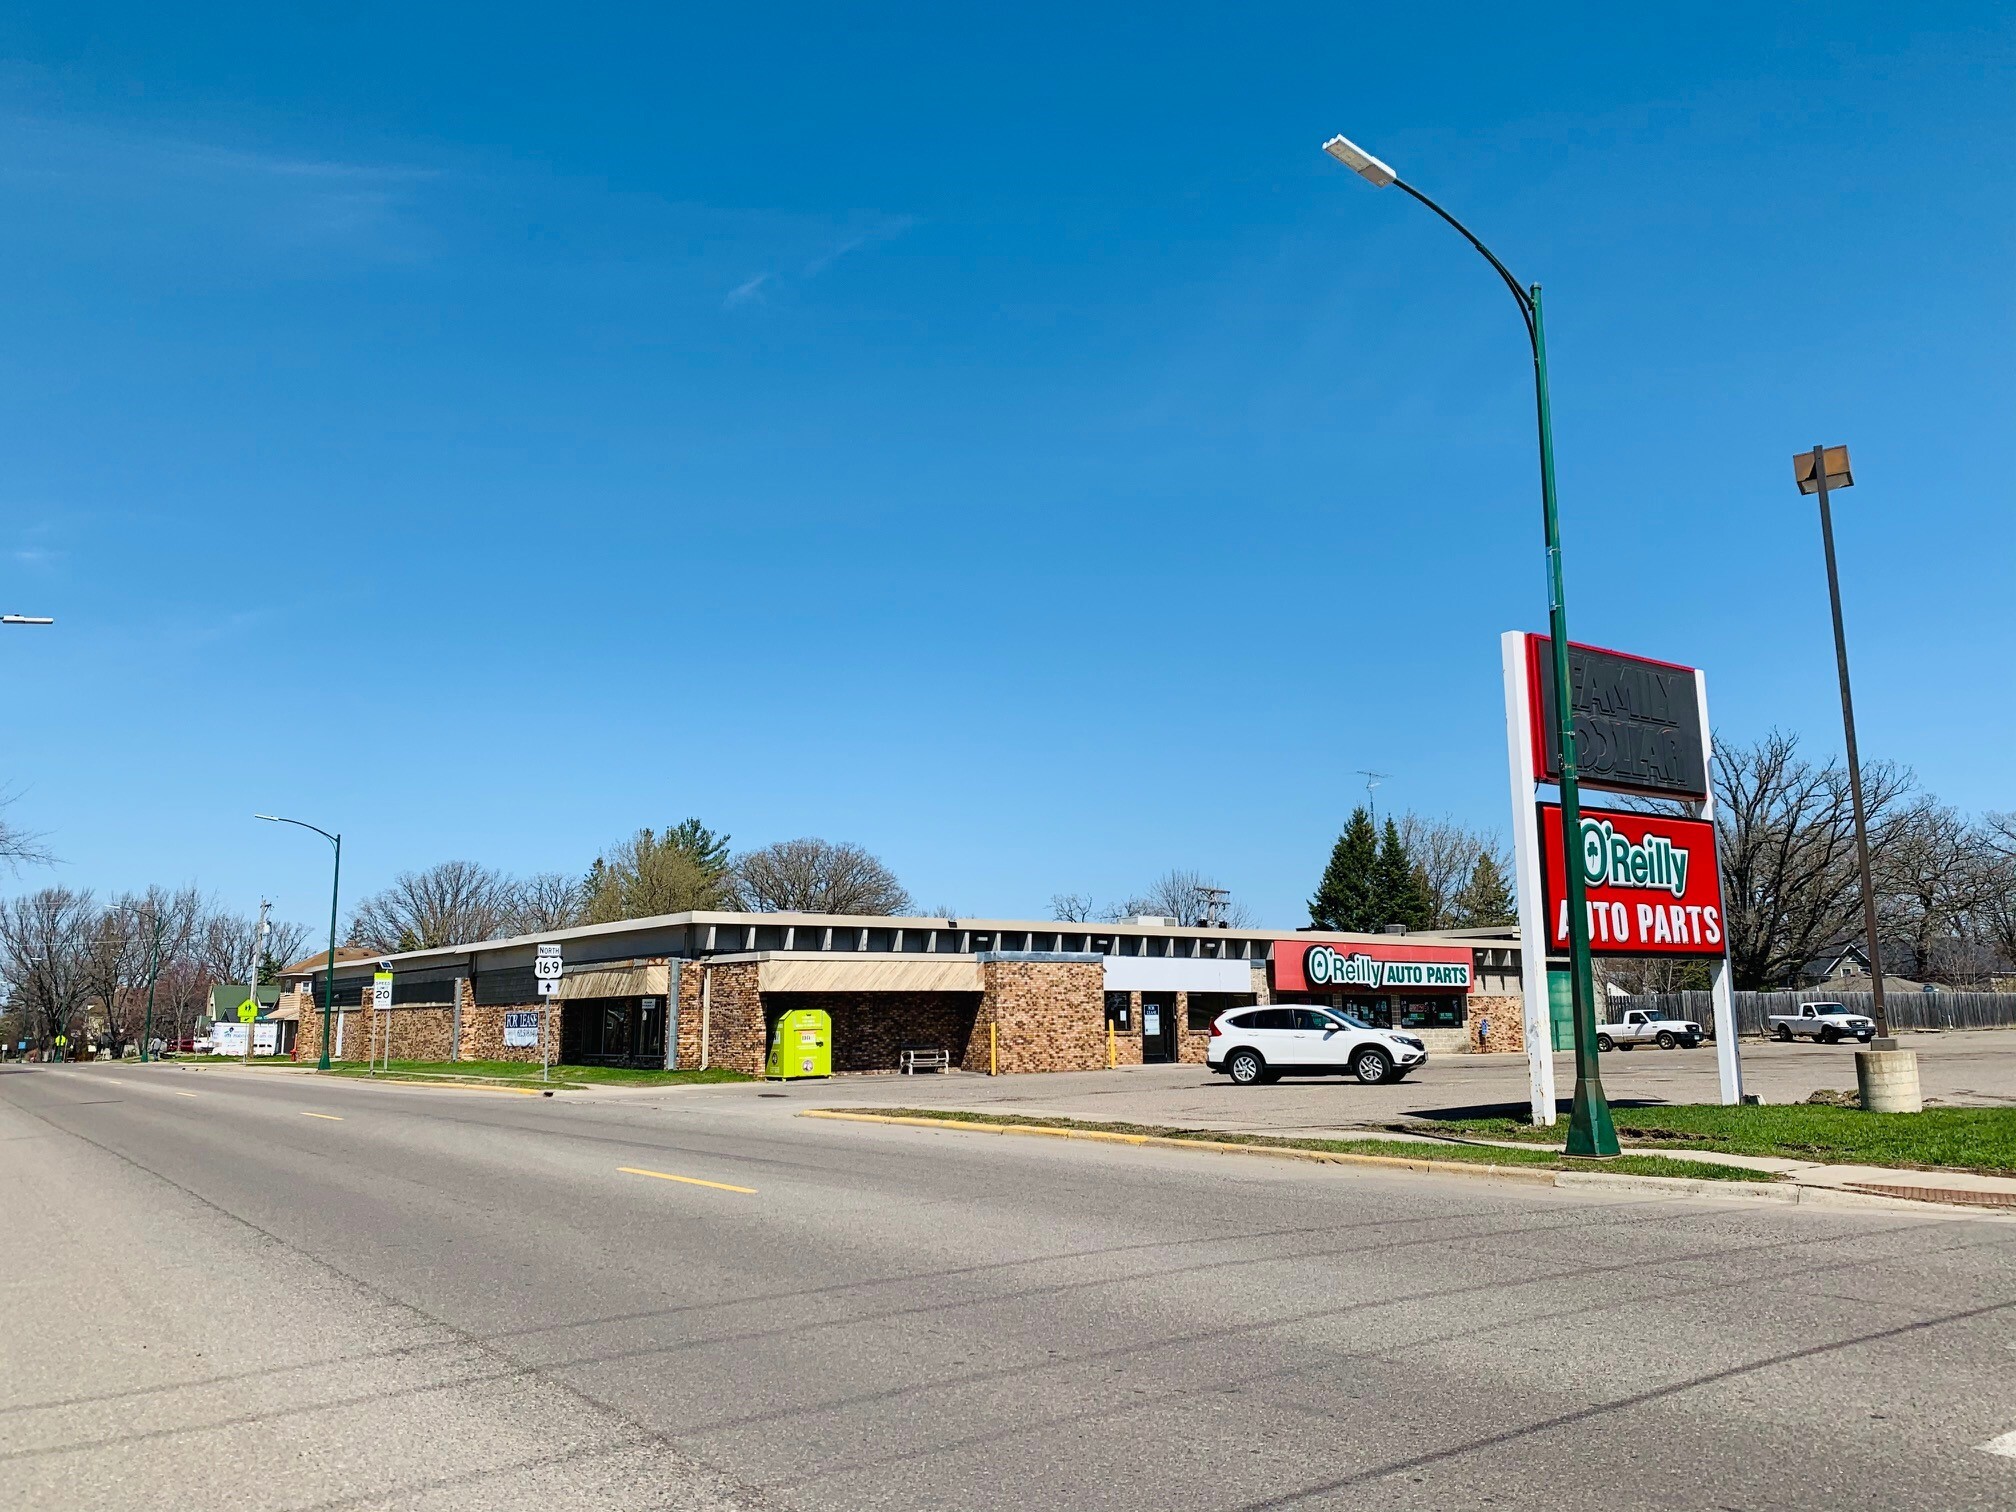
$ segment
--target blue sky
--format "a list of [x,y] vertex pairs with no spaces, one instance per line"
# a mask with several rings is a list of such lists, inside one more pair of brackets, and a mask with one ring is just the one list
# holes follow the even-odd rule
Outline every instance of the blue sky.
[[1496,635],[1544,620],[1528,368],[1516,312],[1487,267],[1415,204],[1346,175],[1317,146],[1345,130],[1458,212],[1547,297],[1572,625],[1577,638],[1705,666],[1721,732],[1801,731],[1818,755],[1840,744],[1816,522],[1789,480],[1794,450],[1848,441],[1859,481],[1837,512],[1863,743],[1964,808],[2016,808],[2011,434],[2016,26],[2006,6],[1746,6],[1639,19],[1612,7],[1175,6],[346,7],[335,17],[277,8],[20,5],[0,21],[0,606],[61,621],[0,636],[15,820],[49,833],[65,880],[106,889],[196,879],[230,903],[315,920],[328,885],[321,842],[249,818],[276,808],[345,831],[350,898],[405,868],[467,856],[516,870],[575,870],[627,830],[698,814],[742,844],[821,833],[883,854],[925,906],[1040,917],[1059,890],[1118,897],[1172,865],[1208,870],[1270,921],[1294,924],[1366,767],[1389,773],[1381,801],[1503,827],[1507,797]]

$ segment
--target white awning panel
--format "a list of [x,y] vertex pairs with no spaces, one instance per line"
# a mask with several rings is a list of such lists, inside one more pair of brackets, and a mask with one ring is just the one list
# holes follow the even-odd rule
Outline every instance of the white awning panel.
[[1107,991],[1178,991],[1248,993],[1254,991],[1252,972],[1258,962],[1209,958],[1108,956],[1104,964],[1104,984]]

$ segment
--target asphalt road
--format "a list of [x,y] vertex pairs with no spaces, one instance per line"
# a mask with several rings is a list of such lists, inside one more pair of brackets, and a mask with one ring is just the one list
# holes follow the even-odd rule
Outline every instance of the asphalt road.
[[2016,1503],[2016,1420],[2016,1224],[2000,1220],[1750,1206],[1308,1167],[1293,1162],[794,1119],[818,1095],[742,1087],[551,1098],[375,1086],[272,1072],[105,1066],[0,1071],[0,1506],[11,1508],[634,1508],[967,1509],[2006,1508]]

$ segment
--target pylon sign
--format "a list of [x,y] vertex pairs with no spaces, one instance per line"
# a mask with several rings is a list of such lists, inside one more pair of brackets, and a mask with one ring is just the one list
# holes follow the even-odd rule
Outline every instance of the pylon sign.
[[1552,1126],[1556,1113],[1548,956],[1568,953],[1566,866],[1572,853],[1588,888],[1592,953],[1621,957],[1689,956],[1712,963],[1713,1010],[1722,1101],[1741,1103],[1741,1079],[1715,838],[1711,740],[1704,675],[1695,667],[1570,643],[1569,682],[1580,788],[1666,801],[1668,809],[1641,813],[1582,808],[1582,832],[1573,846],[1564,845],[1559,804],[1539,802],[1539,787],[1560,777],[1558,720],[1551,640],[1515,630],[1501,636],[1529,1086],[1533,1123]]

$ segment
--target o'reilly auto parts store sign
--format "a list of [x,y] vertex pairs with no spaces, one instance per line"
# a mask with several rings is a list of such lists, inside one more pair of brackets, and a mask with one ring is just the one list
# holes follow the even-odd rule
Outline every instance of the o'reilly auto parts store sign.
[[1420,990],[1466,992],[1472,987],[1471,951],[1466,948],[1407,943],[1335,944],[1287,940],[1276,942],[1273,953],[1275,990],[1287,992],[1322,992],[1351,991],[1378,992]]
[[[1583,868],[1589,911],[1591,949],[1597,953],[1638,956],[1722,956],[1726,944],[1714,825],[1707,821],[1665,815],[1582,809],[1581,838],[1575,852]],[[1546,803],[1539,807],[1543,862],[1543,889],[1552,949],[1565,953],[1570,935],[1560,806]]]

